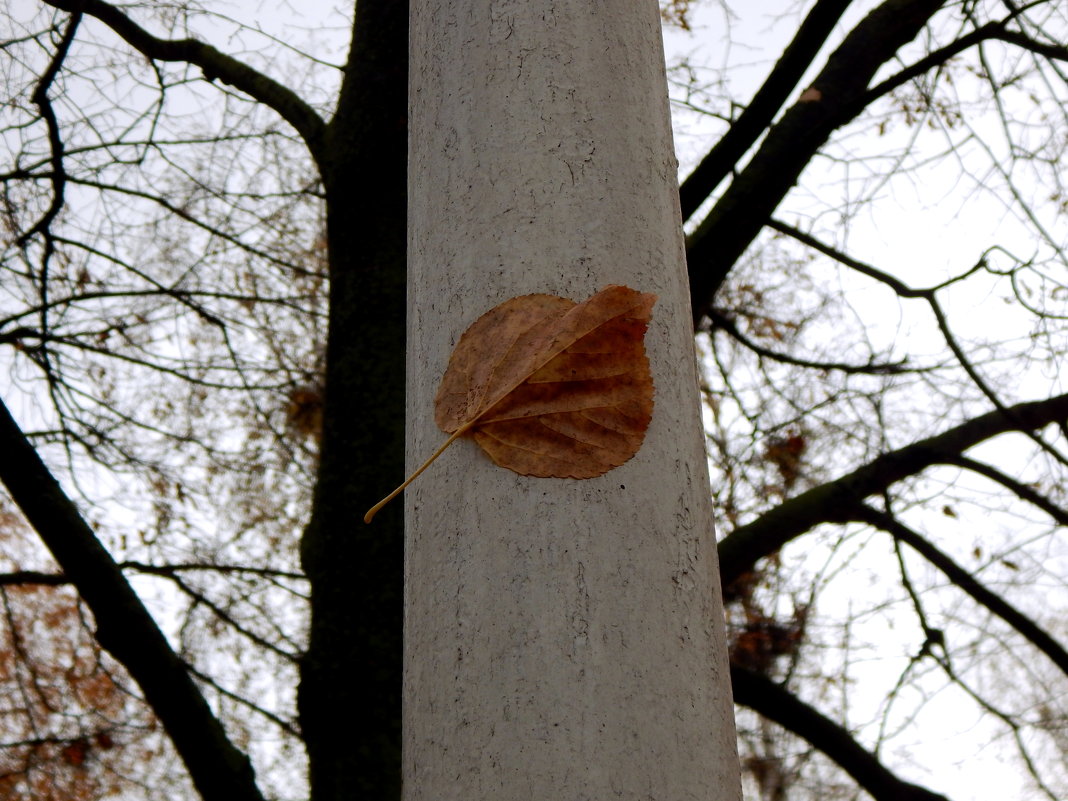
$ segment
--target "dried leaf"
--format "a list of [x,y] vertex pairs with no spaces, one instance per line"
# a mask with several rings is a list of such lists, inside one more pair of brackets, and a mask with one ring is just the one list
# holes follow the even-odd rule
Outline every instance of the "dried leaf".
[[586,478],[596,477],[630,459],[640,446],[652,412],[652,384],[643,339],[655,297],[620,286],[609,286],[582,304],[549,295],[532,295],[511,299],[484,315],[466,331],[454,351],[436,399],[436,422],[447,434],[466,429],[497,464],[528,476]]
[[452,437],[400,487],[366,514],[365,522],[413,480],[457,438],[469,433],[495,463],[524,475],[584,479],[598,476],[628,461],[640,448],[653,410],[653,387],[643,338],[657,296],[613,284],[581,304],[551,295],[526,295],[508,300],[483,315],[463,334],[452,355],[435,401],[436,423]]

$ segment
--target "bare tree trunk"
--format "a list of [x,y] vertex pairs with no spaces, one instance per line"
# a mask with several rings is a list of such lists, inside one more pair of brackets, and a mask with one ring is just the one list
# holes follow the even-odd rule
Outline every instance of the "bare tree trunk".
[[450,352],[462,331],[485,311],[509,297],[546,292],[582,301],[610,282],[659,295],[646,341],[656,386],[655,411],[644,445],[633,460],[597,479],[530,479],[495,466],[469,440],[456,443],[407,493],[404,789],[405,799],[737,799],[741,794],[689,312],[689,301],[657,6],[654,0],[522,0],[416,0],[412,16],[409,243],[408,462],[417,465],[445,438],[433,423],[433,400]]

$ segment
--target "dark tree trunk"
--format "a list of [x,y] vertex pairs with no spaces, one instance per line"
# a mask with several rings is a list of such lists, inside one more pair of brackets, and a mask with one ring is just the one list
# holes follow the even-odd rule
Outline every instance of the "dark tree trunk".
[[390,0],[359,0],[352,44],[337,113],[329,126],[319,161],[326,193],[331,289],[324,418],[321,461],[312,517],[302,542],[302,563],[312,586],[310,645],[302,663],[299,714],[310,763],[311,797],[317,801],[399,798],[400,786],[400,706],[403,536],[402,504],[391,504],[369,528],[361,520],[364,510],[402,480],[404,445],[404,407],[406,198],[407,4]]

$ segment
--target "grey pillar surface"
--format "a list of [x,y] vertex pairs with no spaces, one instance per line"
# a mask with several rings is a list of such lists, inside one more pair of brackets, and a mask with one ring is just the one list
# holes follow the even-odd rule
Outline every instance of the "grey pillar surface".
[[625,465],[591,480],[528,478],[495,466],[469,439],[459,440],[407,490],[404,791],[406,801],[640,799],[733,801],[741,795],[702,430],[659,20],[656,0],[412,0],[409,207],[408,463],[415,468],[446,438],[434,425],[433,399],[454,343],[475,318],[507,298],[530,293],[556,294],[581,301],[611,282],[659,295],[646,341],[655,383],[655,408],[643,448]]

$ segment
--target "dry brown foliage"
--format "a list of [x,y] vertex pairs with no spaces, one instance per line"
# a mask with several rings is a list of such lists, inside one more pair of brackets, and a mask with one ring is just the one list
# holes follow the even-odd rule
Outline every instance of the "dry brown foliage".
[[452,437],[400,487],[366,514],[367,522],[460,436],[470,434],[495,463],[526,476],[584,479],[596,477],[628,461],[640,448],[653,410],[653,385],[643,340],[657,296],[612,284],[582,303],[539,293],[513,298],[489,310],[465,331],[454,350],[436,398],[436,423]]

